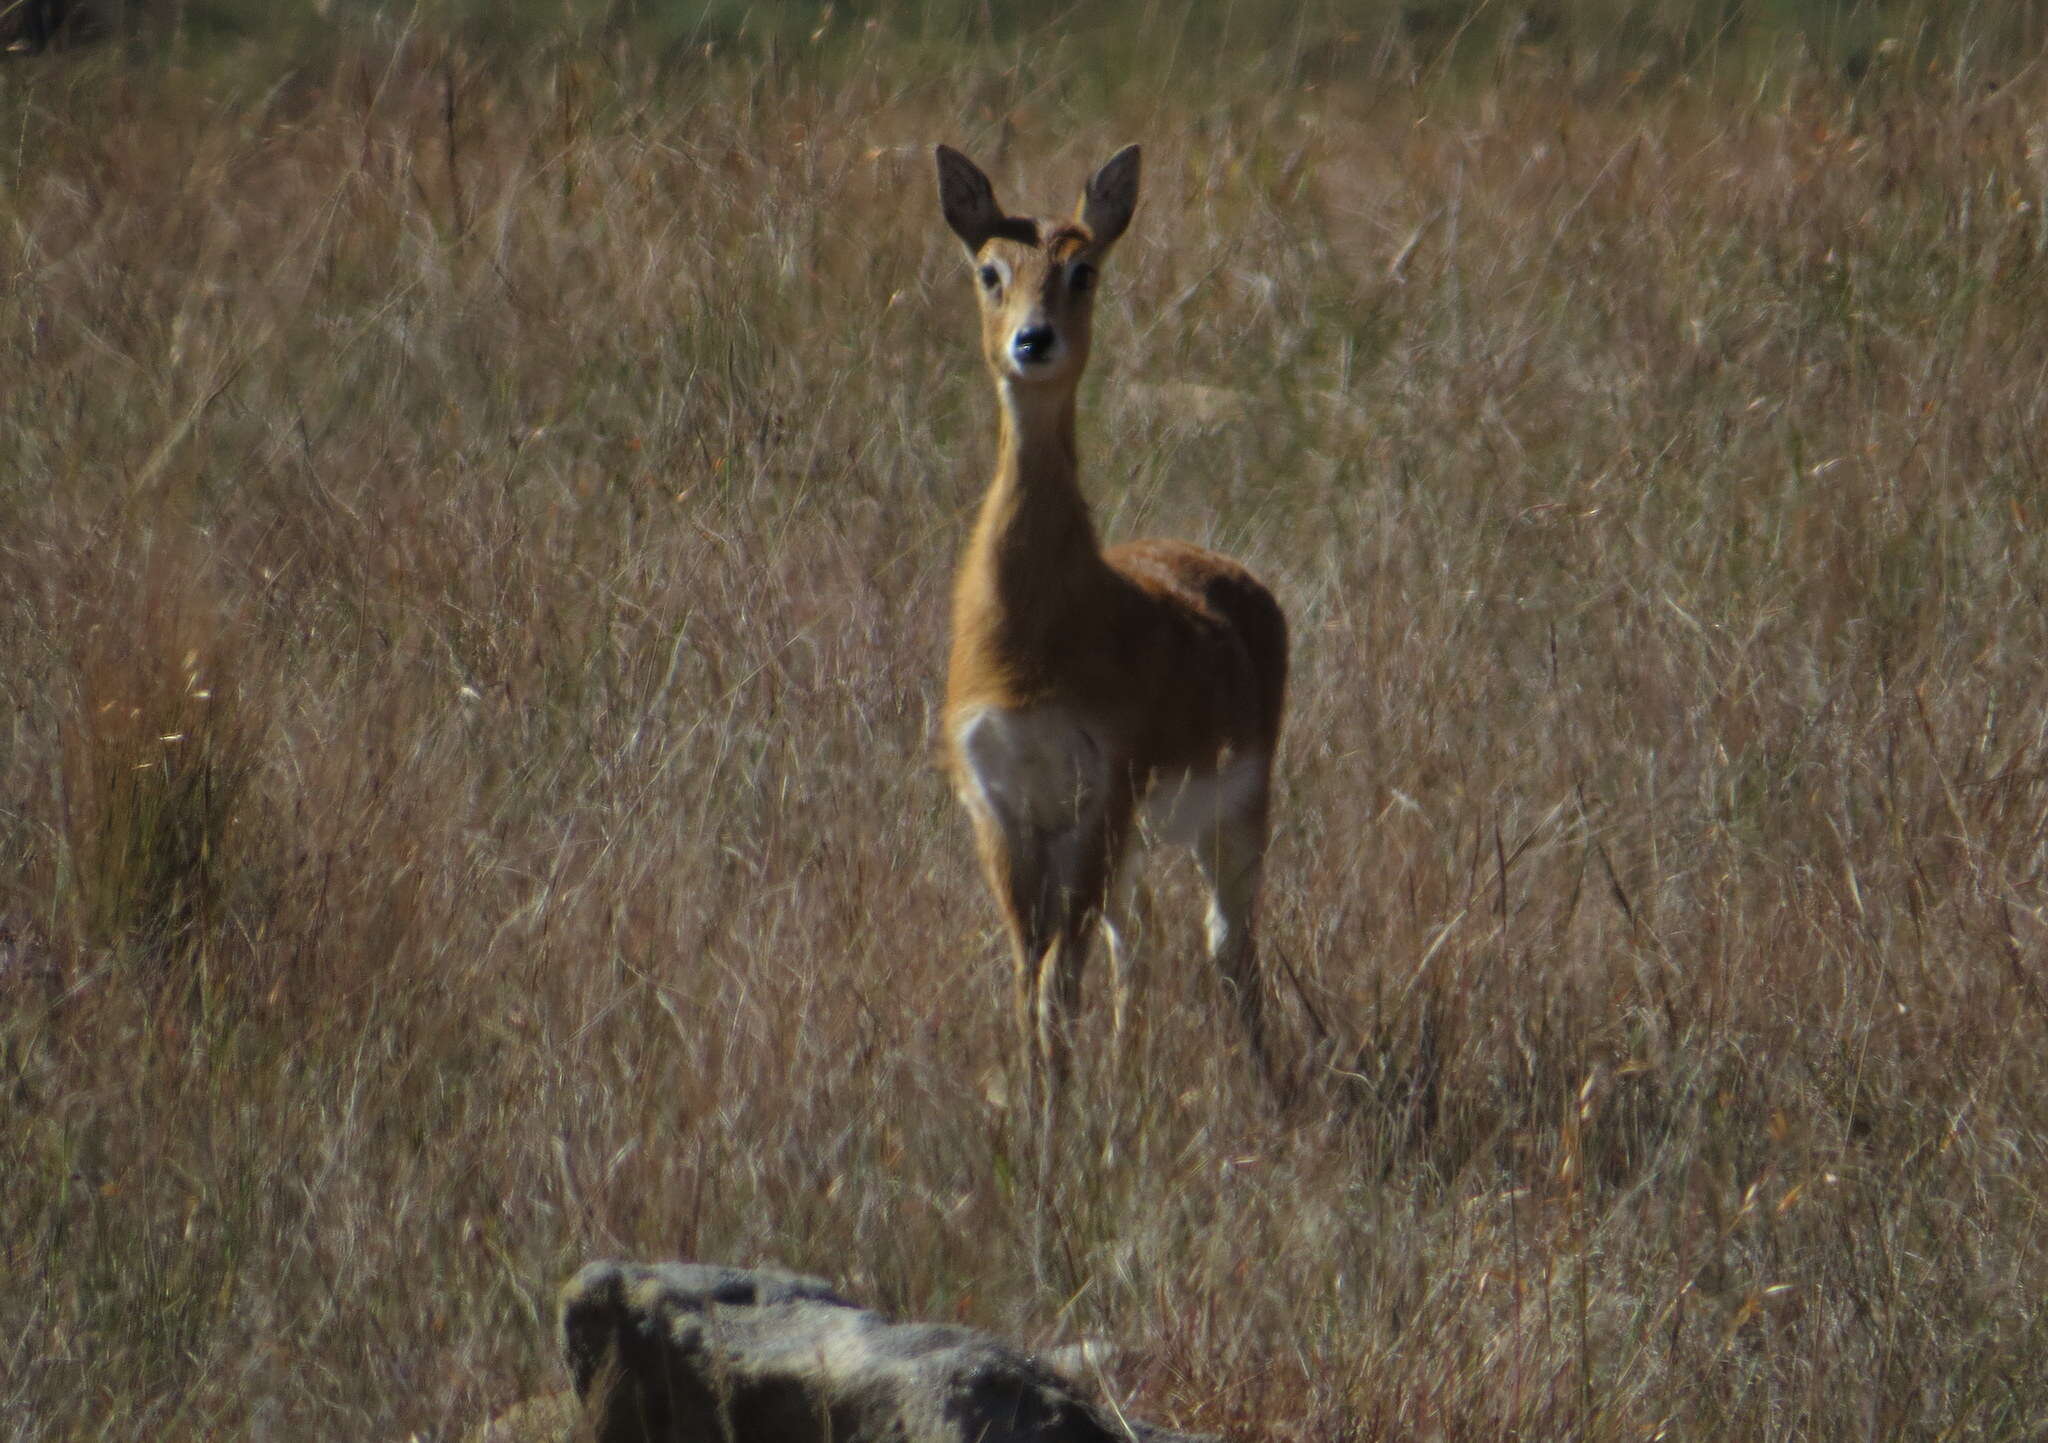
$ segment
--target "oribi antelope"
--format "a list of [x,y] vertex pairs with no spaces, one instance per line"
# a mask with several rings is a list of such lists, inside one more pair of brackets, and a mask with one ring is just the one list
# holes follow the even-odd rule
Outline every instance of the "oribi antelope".
[[1112,955],[1116,1035],[1122,1039],[1134,1000],[1134,950],[1119,930],[1117,872],[1141,816],[1147,832],[1191,849],[1209,889],[1207,944],[1259,1068],[1273,1081],[1253,925],[1269,829],[1270,782],[1282,720],[1288,656],[1286,617],[1270,592],[1238,562],[1184,541],[1146,540],[1102,548],[1077,476],[1076,391],[1090,352],[1092,311],[1106,255],[1128,226],[1139,194],[1140,148],[1122,149],[1090,179],[1072,221],[1006,214],[985,174],[962,153],[940,144],[935,153],[942,212],[967,252],[1000,413],[997,463],[956,575],[944,732],[953,785],[971,817],[986,878],[1002,910],[1014,952],[1016,1009],[1035,1095],[1049,1104],[1065,1083],[1091,931],[1101,924]]

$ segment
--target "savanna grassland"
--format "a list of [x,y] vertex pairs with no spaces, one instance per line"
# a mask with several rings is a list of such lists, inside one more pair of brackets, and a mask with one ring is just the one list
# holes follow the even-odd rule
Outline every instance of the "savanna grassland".
[[[1140,1416],[1272,1440],[2030,1438],[2048,1424],[2048,100],[2035,7],[1832,5],[1320,6],[1286,18],[1204,5],[1065,15],[936,0],[926,8],[348,7],[258,25],[227,6],[161,6],[0,74],[0,1437],[448,1437],[563,1378],[548,1335],[554,1286],[593,1256],[782,1262],[902,1313],[1125,1346],[1106,1382]],[[994,447],[968,280],[931,192],[936,139],[974,153],[1019,208],[1060,208],[1119,143],[1146,143],[1144,200],[1106,274],[1080,438],[1104,533],[1195,538],[1251,562],[1294,618],[1295,679],[1264,921],[1274,1000],[1300,1095],[1278,1110],[1249,1069],[1200,949],[1190,868],[1157,857],[1143,1036],[1112,1053],[1098,964],[1074,1111],[1033,1266],[1033,1176],[997,921],[933,752],[951,567]]]

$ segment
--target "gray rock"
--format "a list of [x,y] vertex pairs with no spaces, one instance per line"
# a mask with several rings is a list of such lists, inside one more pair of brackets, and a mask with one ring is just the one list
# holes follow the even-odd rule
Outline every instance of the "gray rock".
[[652,1266],[602,1261],[583,1268],[561,1292],[561,1340],[592,1437],[602,1443],[1124,1443],[1194,1443],[1197,1437],[1123,1423],[1102,1412],[1052,1369],[984,1333],[964,1327],[896,1323],[847,1302],[821,1279],[775,1270],[753,1271],[675,1263]]

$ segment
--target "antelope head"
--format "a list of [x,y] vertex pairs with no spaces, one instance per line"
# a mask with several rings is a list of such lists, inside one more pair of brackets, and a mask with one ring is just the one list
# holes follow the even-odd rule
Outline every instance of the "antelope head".
[[1093,298],[1103,258],[1128,225],[1136,204],[1140,173],[1140,147],[1129,145],[1106,162],[1088,182],[1073,220],[1046,220],[1010,215],[1003,210],[985,173],[959,151],[940,144],[936,149],[940,197],[945,219],[967,249],[980,305],[984,355],[1000,387],[1009,392],[1057,386],[1070,390],[1077,382],[1089,355]]

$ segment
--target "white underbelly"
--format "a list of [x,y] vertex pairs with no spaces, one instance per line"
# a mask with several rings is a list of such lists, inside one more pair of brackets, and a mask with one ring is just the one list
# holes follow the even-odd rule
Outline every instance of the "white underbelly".
[[[1051,706],[1013,712],[992,707],[969,712],[956,723],[952,739],[958,765],[955,782],[964,804],[998,821],[1007,830],[1060,831],[1101,816],[1109,792],[1110,766],[1117,764],[1103,738],[1063,709]],[[1216,828],[1262,804],[1268,776],[1268,759],[1260,754],[1236,756],[1214,771],[1165,773],[1155,777],[1141,814],[1142,829],[1151,839],[1192,846]]]
[[1180,845],[1194,845],[1221,824],[1260,804],[1267,782],[1267,759],[1257,754],[1235,757],[1213,772],[1169,774],[1157,777],[1143,809],[1143,829],[1152,838]]
[[1085,725],[1057,707],[1013,711],[990,707],[969,712],[956,723],[952,740],[958,764],[956,785],[965,804],[998,820],[1007,829],[1061,830],[1101,814],[1107,791],[1109,761],[1106,746]]

